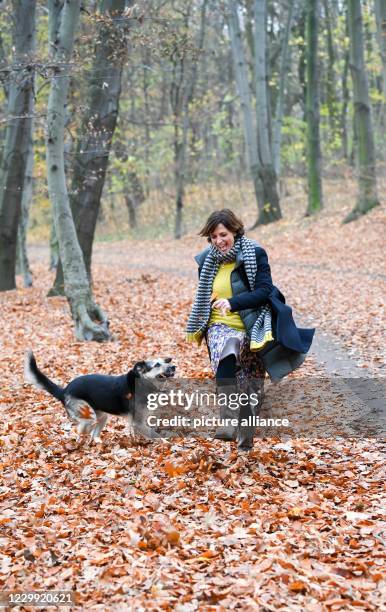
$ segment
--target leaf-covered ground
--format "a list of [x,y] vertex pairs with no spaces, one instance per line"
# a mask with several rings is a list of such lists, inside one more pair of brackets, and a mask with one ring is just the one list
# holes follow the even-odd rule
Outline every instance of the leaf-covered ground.
[[[174,357],[180,376],[203,377],[210,375],[205,348],[194,349],[185,343],[183,331],[194,291],[196,271],[192,256],[206,244],[192,235],[182,240],[103,244],[95,245],[94,285],[96,298],[109,315],[115,342],[102,345],[75,342],[67,305],[63,298],[45,298],[53,277],[47,270],[47,249],[32,248],[34,288],[0,294],[2,316],[1,353],[2,389],[0,519],[0,584],[2,589],[75,590],[79,607],[86,609],[189,610],[380,610],[385,602],[382,487],[385,478],[381,441],[375,438],[349,439],[342,436],[284,441],[273,439],[256,440],[253,452],[239,457],[233,444],[218,441],[178,439],[132,445],[119,418],[109,420],[101,446],[80,447],[60,405],[44,393],[24,384],[22,371],[25,349],[33,347],[39,366],[54,380],[65,383],[78,374],[91,372],[124,373],[136,360],[157,355]],[[251,233],[268,251],[274,279],[298,314],[339,342],[365,374],[379,379],[385,376],[385,305],[386,267],[384,255],[385,209],[381,208],[355,223],[342,227],[334,214],[291,224],[285,221]],[[296,376],[315,378],[327,374],[317,357],[309,358]],[[291,406],[287,410],[301,410],[301,406]],[[336,415],[343,408],[337,402]]]

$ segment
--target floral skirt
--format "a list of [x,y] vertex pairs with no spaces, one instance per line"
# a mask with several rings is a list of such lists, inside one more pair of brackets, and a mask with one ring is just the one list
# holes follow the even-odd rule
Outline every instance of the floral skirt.
[[[249,347],[250,341],[245,332],[236,330],[224,324],[216,324],[210,326],[207,331],[207,339],[210,355],[211,366],[214,374],[216,374],[220,359],[230,354],[235,354],[237,362],[236,377],[238,384],[242,385],[252,379],[265,379],[265,368],[261,358],[257,352],[252,352]],[[225,352],[223,353],[225,347]]]

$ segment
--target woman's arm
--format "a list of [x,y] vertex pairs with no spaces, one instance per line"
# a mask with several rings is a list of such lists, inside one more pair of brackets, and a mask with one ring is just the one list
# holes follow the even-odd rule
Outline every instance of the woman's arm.
[[231,312],[242,310],[250,308],[254,308],[266,302],[273,288],[270,268],[267,255],[265,250],[260,247],[256,248],[257,270],[254,290],[244,292],[229,299],[230,308]]

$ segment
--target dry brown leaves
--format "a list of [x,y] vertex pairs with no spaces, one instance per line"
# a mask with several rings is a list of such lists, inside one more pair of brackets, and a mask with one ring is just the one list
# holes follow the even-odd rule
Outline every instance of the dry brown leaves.
[[[385,593],[381,487],[384,480],[383,461],[377,440],[324,439],[283,441],[272,439],[258,440],[248,457],[238,456],[233,445],[216,441],[175,440],[130,445],[120,420],[112,419],[103,434],[103,446],[80,447],[58,402],[21,382],[24,351],[31,346],[42,369],[61,384],[84,372],[123,373],[138,359],[159,355],[176,359],[180,376],[209,376],[206,349],[194,350],[185,344],[183,331],[194,290],[192,253],[203,245],[191,237],[182,242],[96,246],[95,296],[109,314],[115,341],[106,345],[76,343],[65,299],[44,297],[52,282],[44,264],[34,251],[35,288],[0,295],[3,324],[1,343],[2,387],[0,522],[0,584],[2,589],[74,589],[80,608],[104,609],[191,610],[237,609],[266,610],[380,610]],[[324,219],[286,230],[283,222],[276,236],[271,229],[260,232],[258,238],[268,249],[276,282],[287,294],[291,303],[333,331],[375,371],[381,345],[378,336],[384,322],[379,304],[383,282],[359,275],[363,272],[385,274],[384,261],[378,258],[380,210],[345,228]],[[351,268],[353,273],[279,267],[277,261]],[[308,360],[301,373],[310,376],[322,370],[321,365]]]

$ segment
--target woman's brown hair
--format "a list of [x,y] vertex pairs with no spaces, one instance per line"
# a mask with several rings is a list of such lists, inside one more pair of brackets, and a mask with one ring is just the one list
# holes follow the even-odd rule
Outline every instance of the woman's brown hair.
[[244,234],[244,225],[240,219],[229,209],[223,209],[218,211],[214,211],[208,218],[205,224],[199,233],[200,236],[207,237],[209,243],[211,241],[210,236],[211,234],[219,224],[222,224],[238,238]]

